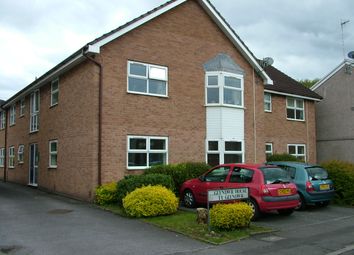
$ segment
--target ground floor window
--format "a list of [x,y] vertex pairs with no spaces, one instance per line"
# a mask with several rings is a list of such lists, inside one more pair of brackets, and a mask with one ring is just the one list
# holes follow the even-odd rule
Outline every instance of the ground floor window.
[[15,148],[16,147],[12,146],[10,147],[9,148],[9,168],[14,168],[15,164]]
[[220,165],[218,164],[237,163],[242,163],[243,161],[243,146],[242,141],[235,141],[215,140],[208,140],[207,143],[207,153],[206,157],[207,163],[211,166]]
[[271,143],[266,143],[265,145],[265,149],[266,159],[270,156],[273,155],[273,144]]
[[301,160],[306,161],[306,146],[303,144],[288,144],[288,153],[296,157]]
[[57,168],[57,163],[58,145],[58,141],[56,140],[52,140],[50,141],[49,142],[49,167],[52,168]]
[[5,148],[0,148],[0,167],[4,167],[5,152]]
[[17,153],[18,158],[16,159],[18,159],[18,163],[21,164],[24,162],[24,145],[19,145],[18,150],[18,155]]
[[128,136],[127,143],[127,169],[145,169],[150,167],[154,165],[164,164],[168,164],[168,137],[140,136]]

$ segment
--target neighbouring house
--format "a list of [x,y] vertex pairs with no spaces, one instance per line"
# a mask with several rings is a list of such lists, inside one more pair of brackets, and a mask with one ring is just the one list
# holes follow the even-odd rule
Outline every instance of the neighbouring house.
[[334,159],[354,162],[354,83],[354,76],[353,72],[354,66],[354,61],[348,59],[341,63],[328,74],[315,84],[311,89],[323,97],[322,101],[316,104],[317,146],[317,157],[319,162],[321,162]]
[[244,43],[208,0],[173,0],[90,42],[6,101],[1,112],[0,139],[0,178],[13,182],[29,185],[86,200],[93,200],[95,187],[100,184],[118,180],[129,174],[136,174],[153,165],[191,161],[204,161],[212,165],[231,162],[264,162],[267,154],[288,152],[309,162],[316,162],[315,104],[321,97],[273,67],[262,68],[264,61],[257,60]]

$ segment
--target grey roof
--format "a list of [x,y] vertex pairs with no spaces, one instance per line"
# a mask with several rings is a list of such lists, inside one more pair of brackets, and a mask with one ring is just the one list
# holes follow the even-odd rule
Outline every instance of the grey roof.
[[6,101],[0,99],[0,108]]
[[215,71],[221,71],[244,75],[244,70],[237,64],[234,61],[230,56],[224,53],[220,53],[212,59],[207,62],[203,65],[206,72]]

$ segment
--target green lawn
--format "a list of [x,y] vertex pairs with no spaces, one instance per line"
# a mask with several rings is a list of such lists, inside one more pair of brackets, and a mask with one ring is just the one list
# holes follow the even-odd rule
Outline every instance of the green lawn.
[[[221,244],[234,241],[237,241],[241,239],[246,238],[253,234],[271,232],[271,229],[258,226],[252,223],[249,228],[245,228],[237,229],[232,231],[228,231],[214,230],[214,229],[209,233],[207,225],[197,224],[196,219],[196,212],[185,211],[179,210],[176,214],[167,216],[162,216],[145,218],[141,218],[142,221],[152,224],[161,228],[176,232],[198,240],[214,244]],[[116,205],[100,206],[104,209],[112,212],[119,215],[127,217],[125,213],[123,208]]]

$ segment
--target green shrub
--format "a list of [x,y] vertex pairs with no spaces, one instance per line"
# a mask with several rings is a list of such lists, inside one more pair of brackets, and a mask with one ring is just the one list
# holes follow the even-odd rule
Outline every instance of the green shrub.
[[334,160],[323,163],[321,166],[327,170],[329,174],[329,178],[333,180],[335,189],[336,191],[335,202],[339,204],[354,205],[354,164],[347,162]]
[[275,154],[267,156],[267,160],[268,162],[277,161],[285,161],[289,162],[289,161],[293,162],[293,161],[297,162],[301,162],[301,160],[300,160],[294,156],[289,154],[284,153],[282,154]]
[[118,182],[117,185],[117,198],[118,204],[122,205],[122,201],[125,196],[129,193],[133,191],[137,188],[150,185],[161,185],[173,191],[174,191],[174,184],[172,179],[171,176],[166,175],[162,174],[148,174],[146,175],[133,175],[127,176],[123,179]]
[[241,203],[221,204],[217,204],[212,207],[209,212],[210,214],[210,222],[211,226],[221,229],[225,229],[230,230],[237,228],[244,227],[248,227],[251,221],[253,214],[252,208],[246,203],[240,202]]
[[210,167],[210,166],[205,163],[189,162],[185,163],[175,164],[164,165],[160,165],[154,166],[149,169],[145,170],[145,174],[159,173],[162,174],[170,175],[173,179],[176,190],[178,192],[182,184],[187,180],[198,177],[207,171]]
[[178,199],[172,191],[160,185],[154,186],[149,185],[144,187],[138,188],[132,192],[127,195],[123,200],[123,206],[127,214],[134,217],[147,217],[163,215],[168,215],[172,214],[176,212],[178,207]]
[[99,204],[100,205],[105,205],[115,203],[117,202],[117,184],[114,182],[110,183],[108,183],[97,187],[95,191],[95,203]]

